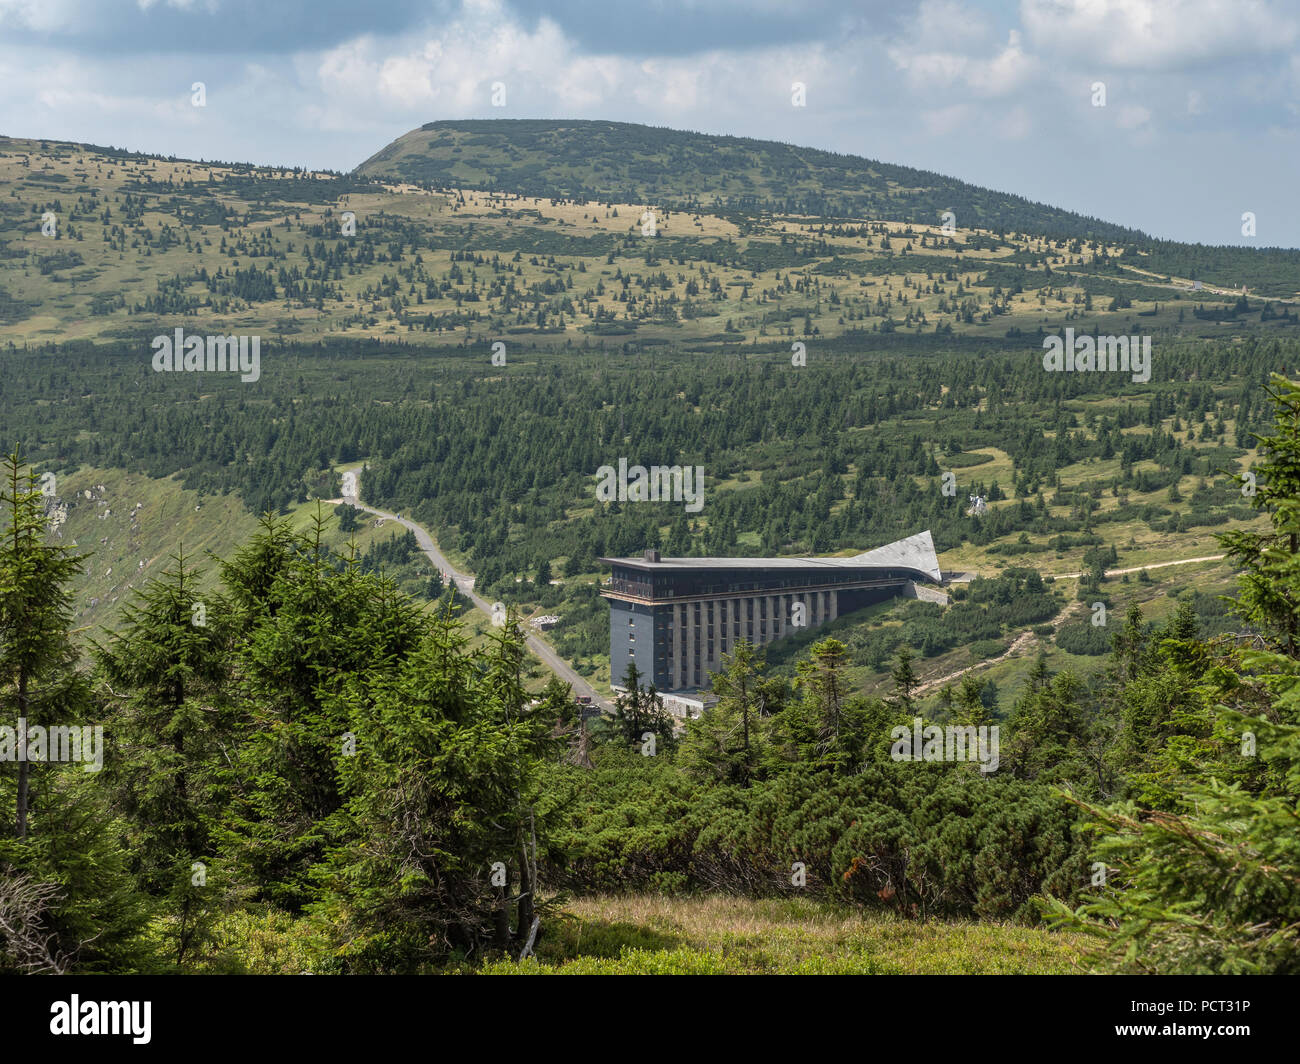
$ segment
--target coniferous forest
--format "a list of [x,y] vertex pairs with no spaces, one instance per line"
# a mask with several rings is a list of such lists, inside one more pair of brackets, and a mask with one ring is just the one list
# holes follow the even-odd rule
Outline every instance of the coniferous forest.
[[[563,980],[494,981],[500,975],[873,975],[855,1010],[760,979],[718,1039],[784,1026],[801,1054],[831,1024],[909,1050],[1007,1043],[1105,1052],[1111,1040],[1258,1038],[1290,1019],[1275,976],[1300,974],[1300,236],[1284,175],[1300,164],[1294,96],[1300,17],[1277,0],[1232,6],[1208,0],[754,4],[670,0],[638,10],[574,2],[385,3],[0,2],[0,290],[0,962],[8,1047],[119,1044],[341,1054],[472,1037],[468,1053],[536,1053],[558,1039],[708,1052],[670,1002],[605,1004]],[[1003,976],[938,985],[891,975]]]
[[[3,842],[3,961],[9,972],[255,971],[302,963],[319,973],[431,972],[532,951],[538,931],[572,893],[635,891],[776,896],[789,892],[792,861],[804,867],[806,895],[914,919],[958,918],[1046,924],[1081,935],[1098,970],[1137,972],[1296,972],[1300,720],[1296,720],[1300,384],[1273,377],[1256,506],[1267,524],[1220,537],[1239,570],[1233,610],[1241,631],[1207,637],[1188,601],[1161,625],[1132,608],[1113,634],[1104,672],[1088,685],[1039,661],[1007,714],[1000,771],[987,779],[971,764],[904,764],[890,757],[889,729],[918,715],[912,652],[901,647],[890,665],[891,693],[866,698],[847,683],[845,643],[831,636],[814,642],[789,681],[767,674],[762,653],[742,642],[714,681],[718,704],[677,733],[652,692],[631,675],[611,717],[586,721],[559,680],[531,699],[523,684],[525,650],[515,620],[471,650],[455,601],[424,611],[385,576],[324,544],[325,512],[305,532],[270,514],[236,555],[217,562],[220,582],[193,623],[200,559],[177,555],[125,603],[118,623],[78,669],[69,584],[81,563],[75,550],[51,542],[38,482],[15,452],[5,461],[0,602],[5,697],[29,725],[96,724],[109,736],[100,773],[79,764],[20,762],[0,778],[10,834]],[[978,678],[966,677],[950,696],[951,719],[976,726],[991,721]],[[642,756],[646,730],[658,736],[657,757]],[[1096,868],[1106,869],[1107,890],[1090,889]]]

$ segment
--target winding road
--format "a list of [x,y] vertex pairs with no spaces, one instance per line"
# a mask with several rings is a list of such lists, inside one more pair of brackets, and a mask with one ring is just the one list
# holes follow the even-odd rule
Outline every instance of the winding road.
[[[458,591],[472,602],[473,606],[491,617],[492,605],[475,592],[473,575],[457,570],[440,550],[435,540],[424,527],[404,517],[366,505],[359,498],[360,467],[345,471],[344,493],[342,499],[327,500],[335,504],[345,502],[372,515],[399,523],[414,534],[419,546],[437,569],[454,581]],[[611,709],[611,703],[601,695],[548,644],[535,634],[526,634],[527,648],[562,680],[570,685],[575,696],[590,698],[593,706],[606,710]],[[1004,659],[1021,650],[1034,638],[1031,632],[1023,632],[1003,654],[990,661],[980,662],[952,673],[926,681],[916,689],[918,694]],[[1107,577],[1166,567],[1223,560],[1222,554],[1107,570]],[[357,489],[356,494],[347,494],[346,473],[354,474]],[[1081,573],[1052,574],[1058,579],[1077,579],[1085,574]],[[1057,626],[1077,604],[1070,604],[1053,623]]]
[[[440,550],[436,542],[425,528],[407,518],[366,505],[359,500],[360,467],[344,471],[344,493],[342,498],[328,501],[334,503],[346,503],[375,516],[401,524],[415,535],[418,545],[438,570],[454,581],[458,592],[470,600],[474,606],[488,616],[492,616],[492,605],[474,591],[474,576],[457,570]],[[570,685],[576,697],[590,697],[592,705],[604,710],[613,708],[608,700],[602,696],[549,645],[536,635],[530,633],[525,635],[528,649],[535,655],[559,678]],[[346,473],[352,473],[356,481],[356,494],[348,494]]]

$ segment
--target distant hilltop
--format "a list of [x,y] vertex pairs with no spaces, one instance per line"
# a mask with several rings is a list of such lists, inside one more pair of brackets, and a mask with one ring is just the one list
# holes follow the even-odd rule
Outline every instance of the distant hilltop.
[[951,210],[960,226],[1068,238],[1146,243],[1150,238],[1141,232],[934,173],[858,157],[775,142],[608,121],[495,119],[432,121],[404,135],[362,163],[355,172],[358,176],[450,187],[492,190],[529,196],[655,204],[679,208],[689,206],[839,217],[860,217],[938,226],[942,213]]

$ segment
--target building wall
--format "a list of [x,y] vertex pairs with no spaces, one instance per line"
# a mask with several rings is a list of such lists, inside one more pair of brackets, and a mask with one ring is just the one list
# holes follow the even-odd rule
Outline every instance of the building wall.
[[658,689],[669,689],[673,685],[666,666],[667,648],[664,626],[665,611],[635,603],[629,603],[612,600],[610,618],[610,646],[611,680],[614,685],[621,685],[630,661],[634,661],[644,684],[653,683]]
[[[679,570],[624,564],[618,559],[601,559],[613,563],[613,576],[603,592],[611,605],[611,680],[619,686],[631,660],[647,682],[661,691],[698,691],[707,687],[737,643],[743,640],[760,647],[800,631],[815,629],[843,615],[906,592],[919,571],[887,563],[829,569],[815,567],[792,569],[766,567],[757,559],[753,568],[735,565]],[[867,581],[889,581],[885,586],[843,587]],[[614,595],[624,595],[650,601],[626,601]],[[797,605],[804,624],[794,624]]]
[[[844,614],[897,595],[904,585],[892,588],[814,591],[797,594],[779,593],[724,596],[698,601],[650,606],[610,599],[610,651],[612,684],[620,687],[629,661],[634,661],[644,680],[661,691],[694,690],[708,687],[710,674],[721,670],[723,657],[734,652],[735,644],[743,640],[760,647],[797,632],[816,629]],[[792,624],[793,604],[802,603],[805,623],[801,628]]]

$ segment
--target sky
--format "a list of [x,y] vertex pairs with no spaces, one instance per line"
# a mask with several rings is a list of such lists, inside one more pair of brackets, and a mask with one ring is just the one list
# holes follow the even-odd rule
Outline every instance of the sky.
[[[1295,204],[1300,112],[1300,3],[1290,0],[864,0],[836,3],[814,0],[430,0],[0,0],[0,134],[86,142],[183,157],[350,170],[396,137],[428,121],[456,118],[601,118],[776,140],[927,169],[1174,239],[1217,244],[1300,247],[1300,213]],[[793,105],[793,83],[804,85],[804,106]],[[504,106],[493,106],[493,84],[504,85]],[[203,83],[203,106],[194,106],[194,83]]]

